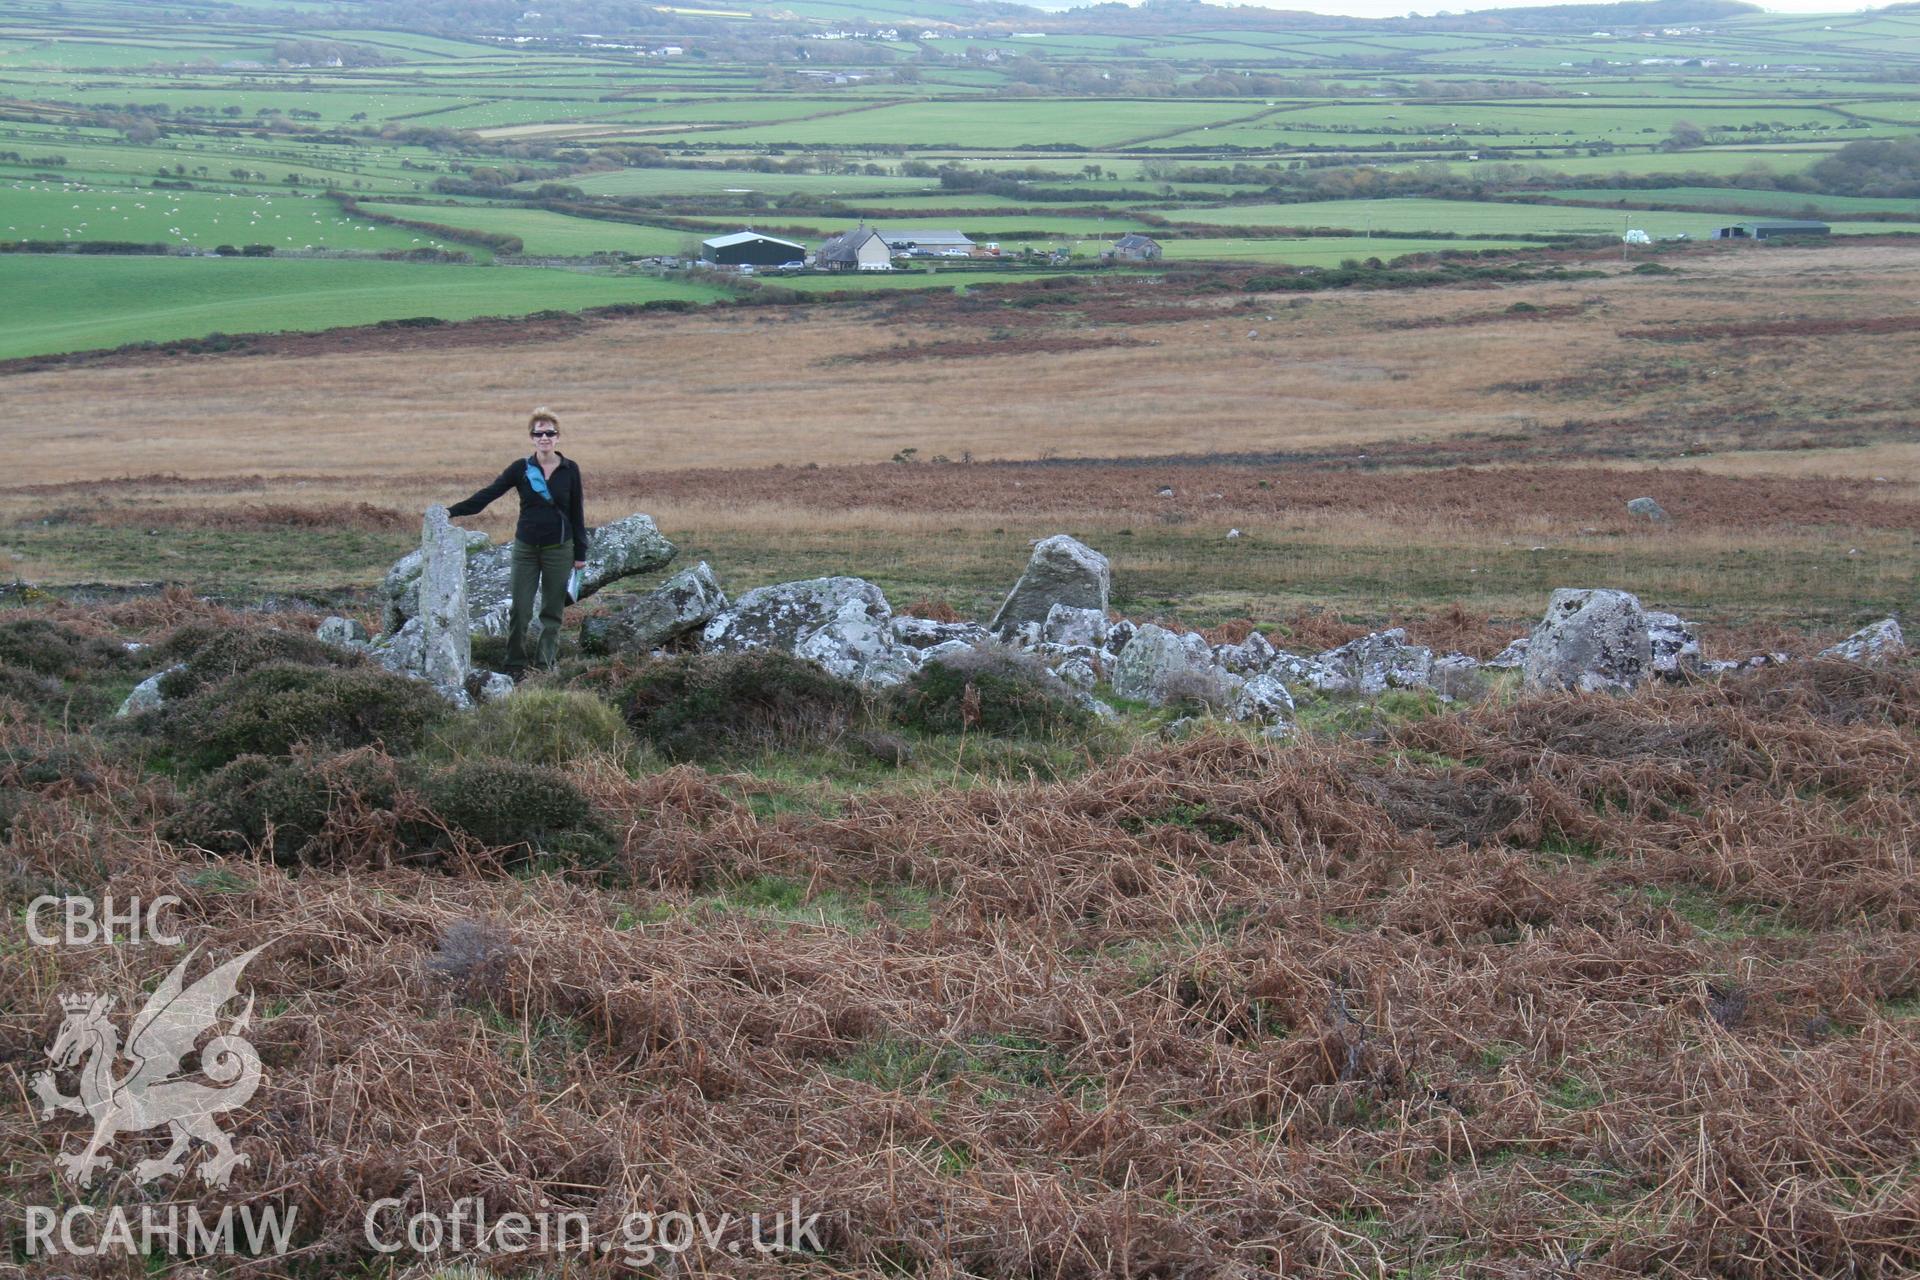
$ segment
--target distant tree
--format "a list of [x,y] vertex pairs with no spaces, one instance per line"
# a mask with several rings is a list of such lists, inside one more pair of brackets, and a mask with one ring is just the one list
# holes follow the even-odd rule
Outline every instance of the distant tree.
[[1706,141],[1705,131],[1697,125],[1687,120],[1677,120],[1672,125],[1663,146],[1666,150],[1679,150],[1696,148]]

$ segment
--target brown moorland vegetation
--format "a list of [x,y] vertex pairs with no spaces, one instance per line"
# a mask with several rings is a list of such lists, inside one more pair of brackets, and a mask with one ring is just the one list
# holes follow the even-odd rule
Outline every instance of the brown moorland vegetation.
[[[1625,699],[1505,698],[1282,747],[1220,732],[1126,751],[1062,780],[935,788],[881,784],[803,798],[765,775],[680,766],[631,774],[591,756],[569,770],[614,841],[607,862],[510,873],[482,847],[421,862],[391,821],[337,797],[327,860],[293,870],[164,839],[184,786],[113,735],[74,733],[10,703],[0,745],[8,899],[50,890],[184,898],[177,922],[221,957],[268,943],[248,974],[266,1080],[235,1134],[252,1163],[198,1203],[297,1207],[296,1252],[258,1274],[335,1275],[378,1262],[360,1226],[373,1201],[394,1196],[412,1211],[483,1195],[491,1212],[577,1209],[605,1239],[629,1209],[820,1213],[821,1254],[699,1258],[694,1271],[730,1275],[1579,1275],[1896,1276],[1920,1267],[1911,1137],[1920,1111],[1920,919],[1911,836],[1920,826],[1920,680],[1912,670],[1806,663]],[[0,970],[0,1069],[19,1098],[59,1022],[58,992],[89,988],[136,1007],[159,962],[147,947],[48,949]],[[175,596],[38,617],[161,644],[184,622],[245,635],[265,623]],[[81,1120],[43,1123],[23,1105],[3,1115],[7,1203],[38,1203],[57,1152],[81,1142]],[[124,1200],[133,1159],[165,1144],[122,1135],[102,1194]],[[578,1274],[618,1274],[621,1257],[539,1259]],[[100,1261],[87,1274],[139,1275],[140,1263]]]

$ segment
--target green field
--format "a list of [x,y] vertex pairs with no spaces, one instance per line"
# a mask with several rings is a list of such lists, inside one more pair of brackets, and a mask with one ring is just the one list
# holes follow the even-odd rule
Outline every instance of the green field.
[[[1619,236],[1631,227],[1656,238],[1684,235],[1697,239],[1710,236],[1713,230],[1738,220],[1739,215],[1661,211],[1623,211],[1512,202],[1391,199],[1318,202],[1276,205],[1241,205],[1212,209],[1158,210],[1161,214],[1182,222],[1231,227],[1242,226],[1367,229],[1395,232],[1446,232],[1465,235],[1578,235]],[[1915,222],[1855,222],[1835,224],[1835,233],[1865,234],[1914,231]],[[1638,193],[1657,200],[1660,191]]]
[[279,250],[329,249],[374,252],[424,247],[455,248],[459,246],[345,214],[334,201],[318,196],[186,192],[124,187],[99,187],[49,183],[17,182],[0,185],[0,239],[74,242],[116,240],[210,249],[219,245],[268,244]]
[[677,254],[698,233],[577,217],[536,209],[466,205],[450,206],[362,203],[367,211],[408,219],[521,237],[527,256],[588,256],[598,253],[621,253],[641,256]]
[[[813,243],[854,223],[955,228],[1012,250],[1065,247],[1083,262],[1123,231],[1156,229],[1172,260],[1322,264],[1430,250],[1526,246],[1518,237],[1702,236],[1743,214],[1877,215],[1834,225],[1840,235],[1920,229],[1920,202],[1844,192],[1816,197],[1763,189],[1861,139],[1898,139],[1920,129],[1920,20],[1893,14],[1831,20],[1762,15],[1670,29],[1532,30],[1523,17],[1496,29],[1421,29],[1417,23],[1308,22],[1260,12],[1175,17],[1107,11],[988,21],[964,4],[807,0],[782,12],[657,8],[630,30],[611,12],[585,33],[565,13],[396,23],[389,8],[250,1],[188,16],[105,0],[32,1],[0,22],[0,238],[158,243],[186,250],[264,243],[284,255],[450,248],[489,263],[488,248],[347,216],[324,192],[353,195],[369,212],[519,238],[532,257],[682,255],[700,238],[751,226]],[[34,258],[5,264],[18,297],[55,300],[60,315],[17,338],[35,349],[268,326],[297,311],[301,325],[577,305],[670,286],[607,274],[493,273],[445,264],[367,276],[371,263],[275,261],[173,276],[181,263]],[[795,280],[801,289],[925,287],[908,275]],[[542,187],[558,183],[605,219],[528,207]],[[61,281],[83,279],[101,292],[76,304]],[[1330,237],[1274,237],[1289,226],[1355,233]],[[181,298],[147,298],[153,280],[179,281]],[[274,285],[258,298],[221,283],[244,278]]]
[[451,320],[680,298],[704,301],[720,296],[713,288],[646,277],[606,277],[547,269],[298,260],[134,258],[121,260],[0,254],[0,294],[10,303],[0,323],[0,358],[228,333],[316,330],[422,316]]

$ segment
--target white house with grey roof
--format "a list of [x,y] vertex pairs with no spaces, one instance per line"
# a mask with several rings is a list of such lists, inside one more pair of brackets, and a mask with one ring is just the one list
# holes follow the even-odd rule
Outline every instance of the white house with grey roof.
[[919,228],[901,228],[890,230],[880,230],[880,234],[891,251],[896,254],[930,254],[935,255],[960,254],[971,255],[976,243],[957,229]]

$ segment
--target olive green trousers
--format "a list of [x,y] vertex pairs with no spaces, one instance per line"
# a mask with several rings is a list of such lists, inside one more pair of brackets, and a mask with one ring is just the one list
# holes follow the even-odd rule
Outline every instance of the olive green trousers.
[[509,674],[516,674],[529,666],[528,633],[536,589],[539,593],[541,630],[537,642],[537,664],[543,667],[555,666],[574,548],[571,541],[536,547],[516,539],[511,548],[511,610],[506,664]]

